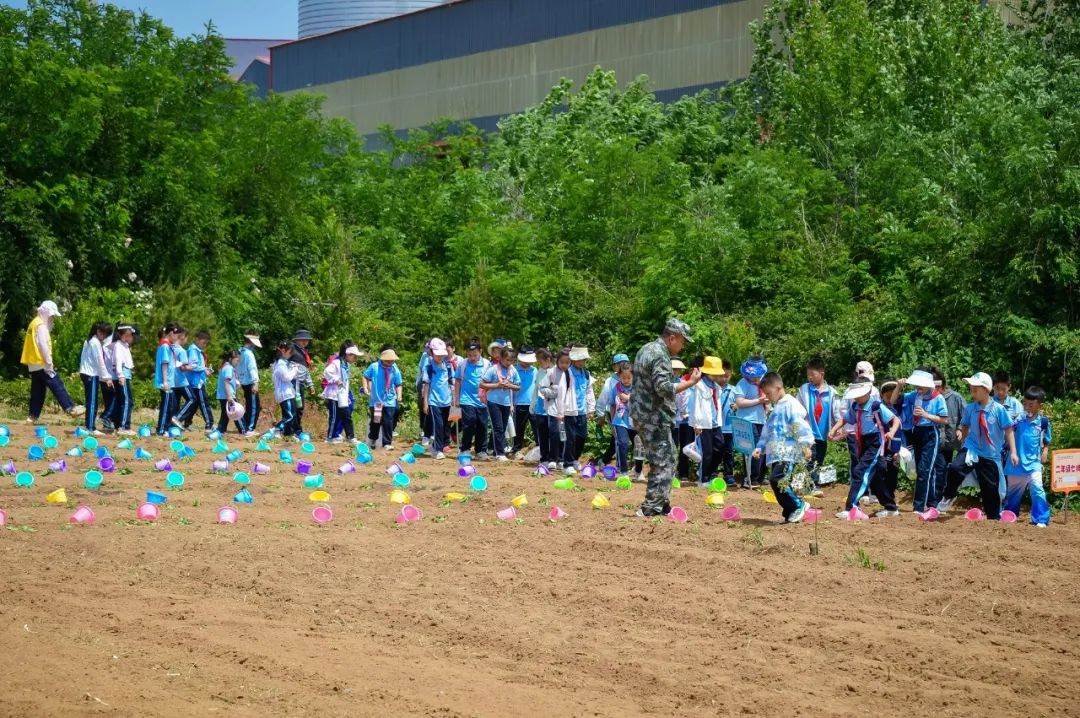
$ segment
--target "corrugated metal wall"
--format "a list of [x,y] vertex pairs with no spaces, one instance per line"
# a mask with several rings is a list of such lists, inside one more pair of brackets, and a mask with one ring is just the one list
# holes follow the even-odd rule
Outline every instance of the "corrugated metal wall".
[[423,11],[277,47],[273,49],[274,90],[284,92],[454,58],[683,13],[731,4],[739,5],[753,0],[458,0]]
[[[691,92],[745,77],[749,72],[753,49],[747,24],[759,16],[768,0],[743,0],[702,9],[494,50],[324,84],[310,89],[326,96],[324,110],[328,115],[347,118],[366,136],[385,123],[397,128],[420,127],[442,117],[491,120],[538,103],[563,76],[580,83],[597,65],[614,71],[622,83],[647,74],[655,91],[666,99],[676,99],[681,91]],[[280,91],[278,57],[275,53],[273,69],[274,91]]]

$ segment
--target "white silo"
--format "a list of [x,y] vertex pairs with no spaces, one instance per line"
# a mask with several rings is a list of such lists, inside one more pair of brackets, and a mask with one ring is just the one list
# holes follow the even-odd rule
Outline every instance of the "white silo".
[[363,24],[444,3],[449,0],[299,0],[298,9],[298,33],[300,38],[309,37]]

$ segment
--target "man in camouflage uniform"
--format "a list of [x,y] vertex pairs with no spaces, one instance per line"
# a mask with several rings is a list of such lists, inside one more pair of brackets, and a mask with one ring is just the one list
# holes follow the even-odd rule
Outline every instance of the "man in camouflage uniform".
[[670,496],[675,465],[675,451],[671,434],[671,428],[675,411],[675,395],[697,384],[701,378],[700,369],[694,369],[689,380],[675,384],[671,367],[672,354],[679,355],[690,339],[690,329],[686,323],[677,319],[669,319],[661,336],[641,348],[635,357],[630,409],[632,420],[642,442],[650,468],[645,500],[638,512],[638,516],[666,515],[670,510]]

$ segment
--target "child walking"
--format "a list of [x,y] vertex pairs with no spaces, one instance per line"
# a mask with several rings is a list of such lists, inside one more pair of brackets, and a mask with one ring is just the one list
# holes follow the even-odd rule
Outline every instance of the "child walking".
[[133,325],[120,323],[116,327],[113,341],[111,345],[111,375],[115,377],[114,384],[114,397],[110,417],[111,424],[119,436],[132,436],[136,433],[131,430],[130,421],[133,404],[133,396],[131,384],[133,373],[133,360],[130,348],[137,338]]
[[258,387],[259,379],[258,367],[255,355],[255,349],[262,349],[261,340],[257,334],[245,334],[244,339],[244,344],[240,351],[240,361],[237,367],[237,378],[243,391],[245,404],[245,412],[241,421],[244,437],[252,437],[256,435],[256,429],[261,408],[260,404]]
[[1023,401],[1024,413],[1015,427],[1016,452],[1019,456],[1019,463],[1006,465],[1007,488],[1004,508],[1019,516],[1021,501],[1026,490],[1030,493],[1031,509],[1031,521],[1036,527],[1045,528],[1050,522],[1051,513],[1043,484],[1043,466],[1047,461],[1052,437],[1049,419],[1040,412],[1046,396],[1045,391],[1037,386],[1031,386],[1026,390]]
[[176,323],[169,323],[159,331],[159,342],[155,356],[155,388],[159,389],[160,399],[157,426],[157,434],[163,436],[167,434],[175,413],[175,401],[173,391],[175,385],[176,363],[173,345],[180,328]]
[[340,434],[344,433],[350,443],[357,443],[352,415],[353,399],[351,388],[352,365],[361,358],[361,353],[353,341],[346,341],[341,346],[337,354],[328,361],[323,371],[323,391],[321,396],[326,402],[328,418],[327,443],[341,443]]
[[214,425],[213,414],[208,401],[205,389],[208,374],[213,372],[206,359],[205,350],[211,338],[209,333],[204,330],[197,333],[194,341],[184,354],[184,364],[186,365],[187,393],[190,400],[178,413],[176,418],[184,429],[189,429],[197,411],[202,415],[206,432],[210,432]]
[[[769,369],[761,355],[752,355],[740,367],[741,378],[735,388],[736,417],[747,420],[751,424],[755,443],[759,440],[765,423],[766,411],[769,401],[758,385]],[[750,473],[744,481],[743,488],[755,488],[760,486],[764,476],[765,460],[760,453],[757,458],[751,460]]]
[[1013,466],[1019,465],[1012,419],[1004,406],[991,399],[993,384],[990,376],[982,371],[965,380],[971,391],[972,401],[966,405],[961,421],[962,447],[959,455],[948,468],[948,477],[942,500],[937,505],[938,512],[945,513],[950,509],[960,487],[969,474],[974,473],[978,481],[983,509],[987,518],[994,520],[1000,519],[1002,497],[1006,494],[1006,482],[1001,461],[1003,447],[1007,447],[1009,459]]
[[845,510],[837,513],[837,518],[845,519],[849,512],[868,491],[873,493],[884,509],[874,515],[880,518],[899,516],[899,512],[893,491],[886,480],[886,452],[901,429],[901,421],[880,399],[874,398],[874,385],[868,381],[859,381],[851,384],[845,393],[846,411],[833,427],[833,433],[841,431],[845,425],[853,426],[852,443],[853,461],[849,491],[845,504]]
[[430,341],[431,360],[427,365],[423,379],[423,415],[430,417],[432,429],[431,442],[435,459],[444,459],[449,436],[449,418],[450,410],[453,400],[454,372],[449,362],[447,344],[440,339],[436,338]]
[[104,341],[112,332],[112,325],[107,322],[96,322],[92,327],[81,351],[79,371],[84,390],[85,402],[85,428],[96,437],[103,434],[96,429],[99,406],[98,398],[100,387],[106,383],[111,389],[112,383],[106,364],[104,350]]
[[[216,429],[222,434],[227,433],[230,407],[235,404],[237,394],[241,386],[237,376],[237,368],[240,363],[240,352],[234,349],[224,351],[217,379],[216,397],[219,403],[220,413],[219,419]],[[235,424],[239,433],[243,435],[246,430],[241,420],[236,420]]]
[[274,429],[275,437],[289,437],[298,433],[296,427],[296,411],[294,402],[296,392],[294,384],[298,371],[296,365],[289,361],[289,357],[292,353],[290,343],[282,340],[277,346],[278,356],[273,366],[272,377],[274,388],[275,398],[281,410],[281,419]]
[[759,387],[764,396],[773,404],[773,409],[763,426],[752,459],[759,460],[763,458],[769,469],[769,483],[782,511],[783,523],[797,523],[801,521],[807,508],[806,502],[798,497],[790,485],[791,476],[800,457],[807,461],[811,460],[814,437],[803,408],[793,396],[787,395],[781,376],[774,372],[767,372],[760,380]]
[[915,390],[903,394],[903,430],[912,443],[916,459],[917,477],[913,497],[913,510],[921,513],[941,500],[945,482],[945,464],[941,446],[941,432],[948,424],[948,410],[945,401],[936,387],[933,375],[928,371],[920,369],[913,372],[907,380],[900,380],[889,403],[896,404],[896,396],[906,385],[915,386]]
[[[520,387],[514,394],[513,420],[514,424],[514,438],[510,453],[518,460],[524,459],[524,452],[526,428],[534,424],[531,418],[531,410],[536,394],[536,380],[537,370],[535,366],[537,358],[532,346],[523,346],[516,358],[517,362],[515,368],[520,379]],[[538,440],[534,426],[533,430],[534,438]]]
[[487,393],[487,406],[492,426],[493,452],[499,462],[505,462],[510,459],[506,454],[506,431],[514,402],[514,394],[520,390],[521,379],[513,364],[514,352],[504,345],[499,353],[498,361],[489,366],[482,376],[481,386]]
[[[616,458],[618,473],[623,476],[629,475],[629,457],[636,435],[629,407],[633,383],[633,366],[628,360],[618,364],[616,381],[612,389],[612,398],[609,419],[615,436],[616,448]],[[634,475],[639,478],[643,471],[643,460],[635,458]]]
[[723,441],[723,415],[721,405],[719,380],[724,372],[722,360],[714,356],[705,356],[701,368],[702,380],[685,393],[689,394],[689,422],[695,433],[701,453],[701,461],[698,467],[698,485],[705,486],[716,476],[720,466]]
[[549,469],[555,469],[559,462],[563,462],[564,468],[569,473],[573,473],[573,463],[565,460],[565,445],[567,441],[567,432],[565,424],[565,407],[576,406],[576,398],[574,394],[574,387],[570,374],[571,363],[569,351],[564,349],[557,354],[554,367],[549,370],[542,379],[539,391],[543,398],[546,411],[550,442],[549,455],[551,459],[547,465]]
[[[390,345],[384,345],[380,351],[379,361],[372,363],[363,374],[365,391],[370,397],[370,425],[368,438],[373,447],[381,438],[383,450],[391,450],[398,408],[402,400],[402,374],[397,366],[398,356]],[[419,420],[423,421],[422,413]]]
[[540,464],[549,465],[556,460],[552,452],[551,439],[545,398],[540,390],[545,378],[554,366],[552,352],[546,348],[540,348],[536,352],[538,367],[536,376],[534,380],[533,402],[530,408],[534,431],[540,451]]

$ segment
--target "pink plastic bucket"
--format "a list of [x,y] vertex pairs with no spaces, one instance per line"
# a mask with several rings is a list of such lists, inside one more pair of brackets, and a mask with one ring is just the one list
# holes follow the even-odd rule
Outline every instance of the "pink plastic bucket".
[[91,525],[95,522],[95,515],[92,509],[88,506],[84,505],[80,505],[71,516],[69,520],[72,524]]
[[423,518],[423,512],[417,507],[411,504],[407,504],[402,507],[400,513],[408,522],[418,521]]
[[721,517],[724,521],[737,521],[741,520],[741,512],[737,506],[728,506],[723,509]]
[[927,522],[935,520],[940,517],[940,513],[936,507],[929,507],[923,512],[916,513],[920,521]]
[[1016,513],[1008,510],[1001,511],[1000,521],[1003,523],[1014,523],[1017,521],[1017,517]]
[[803,519],[803,523],[815,523],[819,521],[823,513],[822,509],[812,508],[806,508]]
[[160,508],[155,504],[147,502],[142,504],[138,507],[136,515],[139,520],[148,521],[156,521],[160,516]]
[[983,521],[986,517],[982,510],[979,508],[972,508],[965,513],[965,518],[970,521]]
[[237,522],[238,516],[238,512],[233,507],[225,506],[220,508],[217,513],[217,522],[221,524],[233,525]]
[[317,506],[312,510],[312,519],[318,524],[324,524],[329,522],[333,519],[332,509],[328,506],[323,505]]
[[512,520],[517,517],[517,513],[516,508],[511,506],[498,511],[496,513],[497,518],[501,520]]
[[569,515],[561,508],[557,506],[550,510],[548,517],[550,521],[557,521],[565,518]]
[[854,522],[864,520],[868,520],[869,516],[857,506],[853,506],[848,512],[847,520]]
[[671,507],[668,517],[668,521],[676,523],[686,523],[688,519],[688,515],[684,508],[676,506],[677,507]]

